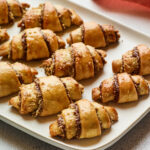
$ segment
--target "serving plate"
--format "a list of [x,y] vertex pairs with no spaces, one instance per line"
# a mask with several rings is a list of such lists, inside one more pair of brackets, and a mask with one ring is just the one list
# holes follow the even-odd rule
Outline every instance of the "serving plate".
[[[24,116],[19,115],[19,113],[8,105],[8,101],[13,95],[0,99],[0,119],[9,124],[39,139],[48,143],[64,149],[76,149],[85,150],[100,149],[104,149],[108,147],[114,143],[118,140],[143,118],[150,110],[150,96],[145,96],[141,97],[137,102],[122,104],[109,103],[108,105],[113,106],[117,109],[119,116],[119,121],[113,124],[111,129],[104,131],[103,132],[102,136],[90,139],[76,140],[64,140],[57,138],[51,138],[49,134],[49,125],[56,119],[56,115],[45,117],[34,118],[28,115]],[[104,70],[100,73],[93,79],[85,80],[81,82],[85,87],[85,92],[84,90],[83,98],[91,100],[91,89],[94,87],[99,86],[100,82],[104,79],[111,77],[113,75],[111,67],[111,62],[115,59],[120,58],[122,54],[131,49],[138,44],[142,43],[150,46],[150,37],[138,32],[123,25],[114,21],[110,18],[101,15],[91,11],[87,9],[77,5],[69,1],[63,0],[50,0],[54,4],[58,4],[62,5],[66,7],[75,9],[80,16],[86,21],[95,21],[100,24],[111,24],[115,26],[120,32],[121,36],[120,41],[117,45],[113,45],[107,49],[106,48],[107,54],[107,63],[104,68]],[[42,62],[40,61],[31,61],[33,62],[25,63],[31,66],[35,66],[39,72],[39,76],[45,76],[44,71],[37,66]],[[19,33],[20,29],[16,27],[18,26],[16,22],[14,25],[8,28],[8,33],[12,36]],[[31,7],[35,7],[47,0],[33,0],[27,2],[31,4]],[[62,36],[65,39],[68,33]],[[19,0],[22,2],[26,2],[26,0]],[[149,79],[148,75],[146,78]],[[3,59],[1,60],[8,61]]]

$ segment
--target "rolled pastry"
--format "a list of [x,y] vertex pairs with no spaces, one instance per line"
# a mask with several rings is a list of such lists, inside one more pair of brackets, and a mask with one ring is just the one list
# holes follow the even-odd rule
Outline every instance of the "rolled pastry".
[[18,96],[12,98],[9,102],[12,106],[19,110],[20,114],[26,114],[30,113],[34,115],[35,117],[38,116],[46,116],[58,113],[59,112],[63,109],[67,107],[72,102],[81,99],[83,90],[83,86],[70,77],[63,78],[59,78],[55,76],[50,76],[46,77],[41,77],[36,79],[33,83],[26,85],[22,85],[20,88],[20,92]]
[[3,97],[9,95],[18,91],[19,91],[19,87],[24,83],[24,84],[31,83],[34,79],[37,72],[36,70],[23,64],[17,62],[13,64],[10,64],[6,62],[0,62],[0,97]]
[[65,44],[61,37],[58,36],[50,30],[42,30],[39,28],[30,28],[32,29],[27,29],[15,36],[13,38],[11,42],[7,42],[1,45],[0,48],[0,56],[4,56],[8,55],[9,58],[13,60],[24,59],[28,61],[38,59],[46,58],[50,57],[50,55],[58,49],[60,48],[64,48],[65,46]]
[[26,3],[19,3],[19,1],[17,0],[0,0],[0,25],[12,23],[16,17],[21,17],[26,9],[26,7],[27,9],[30,5]]
[[102,81],[99,87],[95,88],[93,88],[92,92],[92,96],[93,100],[98,101],[105,103],[111,101],[115,101],[119,103],[124,103],[133,101],[137,101],[139,97],[140,96],[144,95],[148,95],[149,93],[149,88],[148,83],[142,76],[138,75],[134,75],[132,76],[126,73],[122,73],[114,75],[114,77],[107,79]]
[[120,37],[120,36],[117,30],[116,31],[112,25],[100,25],[94,22],[86,22],[77,29],[71,32],[68,38],[67,39],[67,43],[71,45],[71,44],[79,42],[82,42],[88,45],[92,46],[96,48],[103,48],[113,43],[117,43]]
[[101,135],[101,130],[103,129],[107,129],[111,127],[113,121],[117,121],[118,119],[118,115],[116,110],[112,107],[107,106],[103,106],[95,102],[91,102],[85,99],[84,99],[77,101],[77,102],[70,105],[69,108],[63,110],[59,116],[58,114],[58,118],[57,121],[56,121],[50,125],[49,130],[50,128],[50,135],[53,137],[57,136],[68,139],[77,138],[77,139],[88,138],[96,137]]
[[9,40],[9,36],[6,29],[0,29],[0,43],[4,42],[5,41]]
[[114,73],[117,73],[126,72],[130,74],[133,74],[146,75],[150,74],[150,47],[149,49],[146,45],[142,44],[137,46],[131,50],[125,53],[122,57],[122,59],[116,60],[115,59],[112,63],[112,68]]
[[105,58],[106,54],[104,51],[96,49],[90,46],[86,45],[82,43],[74,43],[76,44],[72,44],[71,47],[70,47],[66,49],[62,49],[55,52],[51,58],[43,62],[42,67],[44,67],[46,75],[55,75],[59,77],[70,76],[74,77],[76,80],[80,80],[89,78],[94,77],[95,74],[101,70],[102,70],[105,63],[104,56]]
[[62,6],[54,6],[49,2],[45,2],[44,4],[40,4],[37,8],[33,8],[27,11],[23,18],[19,23],[18,26],[22,28],[23,29],[36,27],[40,27],[44,29],[49,29],[55,31],[53,32],[58,32],[62,31],[67,28],[71,27],[72,25],[76,25],[78,26],[82,24],[83,22],[82,20],[75,11],[71,9],[65,8]]

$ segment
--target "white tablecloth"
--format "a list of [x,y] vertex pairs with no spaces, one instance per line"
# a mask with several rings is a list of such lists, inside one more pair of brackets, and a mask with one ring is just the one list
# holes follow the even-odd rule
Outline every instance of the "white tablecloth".
[[[76,2],[89,8],[100,13],[104,13],[106,15],[113,18],[114,20],[118,20],[120,22],[129,26],[146,34],[150,36],[150,9],[147,9],[143,7],[141,7],[137,5],[130,4],[127,2],[119,2],[119,0],[99,0],[99,5],[98,5],[94,2],[90,0],[70,0]],[[8,125],[1,121],[0,122],[0,150],[51,150],[49,149],[55,150],[59,150],[59,149],[55,147],[38,140],[12,127]],[[124,137],[111,147],[107,150],[149,150],[150,148],[150,114],[149,114],[137,125],[127,134]]]

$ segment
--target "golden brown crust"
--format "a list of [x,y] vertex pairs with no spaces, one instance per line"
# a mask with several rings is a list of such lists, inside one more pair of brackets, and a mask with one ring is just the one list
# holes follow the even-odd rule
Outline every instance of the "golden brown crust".
[[[58,136],[68,139],[76,138],[80,139],[85,138],[90,138],[95,137],[101,135],[101,129],[107,129],[111,127],[113,121],[117,121],[118,119],[118,115],[116,110],[112,107],[106,106],[108,107],[106,107],[94,102],[91,102],[85,99],[81,99],[75,103],[70,105],[69,108],[63,110],[61,114],[62,115],[58,115],[58,120],[51,124],[49,128],[51,136],[53,137]],[[61,123],[60,121],[61,119]],[[63,125],[62,123],[63,121]],[[63,131],[62,129],[63,127]]]
[[97,48],[100,47],[106,47],[106,44],[104,35],[102,30],[98,24],[94,22],[88,22],[90,23],[85,23],[82,28],[83,28],[83,32],[84,30],[83,34],[84,42],[86,45],[90,45]]
[[94,46],[92,47],[99,48],[103,48],[113,43],[117,43],[119,39],[120,36],[117,30],[115,30],[113,26],[109,25],[102,25],[102,26],[94,22],[86,22],[77,29],[71,32],[69,37],[67,39],[67,43],[71,45],[71,44],[79,42],[83,42],[87,45]]
[[18,2],[20,1],[14,0],[1,0],[0,3],[0,9],[1,7],[0,12],[0,24],[7,24],[13,22],[16,17],[21,17],[26,9],[27,8],[30,6],[27,4],[22,4]]
[[124,73],[120,74],[117,75],[118,79],[119,91],[119,96],[118,103],[121,103],[133,101],[137,101],[138,99],[138,94],[136,90],[135,86],[131,78],[128,74]]
[[5,62],[0,62],[0,87],[1,91],[0,93],[0,97],[6,96],[16,92],[19,91],[19,87],[20,87],[22,83],[31,83],[34,79],[34,78],[37,73],[37,71],[36,70],[25,65],[20,63],[9,64]]
[[0,3],[0,9],[1,7],[0,12],[0,24],[7,24],[9,21],[9,17],[8,19],[9,12],[7,2],[6,0],[1,0]]
[[46,29],[50,29],[54,31],[59,32],[63,30],[58,16],[57,11],[53,5],[49,2],[47,2],[44,4],[43,17],[43,28]]
[[123,103],[127,102],[136,101],[138,100],[138,96],[143,95],[147,95],[149,92],[149,87],[147,82],[142,76],[136,75],[132,76],[129,74],[125,73],[121,73],[116,75],[112,78],[106,79],[103,81],[101,83],[100,87],[92,89],[92,96],[93,100],[98,101],[100,101],[104,103],[107,102],[116,100],[119,103]]
[[44,40],[44,39],[41,33],[40,34],[40,29],[34,28],[35,29],[30,29],[26,30],[26,41],[27,49],[27,53],[26,57],[27,61],[35,59],[44,58],[50,57],[49,56],[49,51],[45,41]]
[[4,42],[5,41],[9,40],[9,36],[7,32],[7,29],[0,29],[0,43]]
[[46,116],[58,113],[59,112],[68,106],[73,100],[77,100],[81,99],[83,90],[83,86],[78,83],[72,78],[70,77],[61,79],[55,76],[48,76],[50,77],[45,77],[37,78],[33,83],[26,85],[22,85],[20,89],[20,106],[18,106],[18,101],[17,103],[16,97],[10,100],[10,104],[17,108],[21,114],[26,114],[31,113],[35,116]]
[[112,63],[112,68],[114,73],[126,72],[131,74],[135,74],[146,75],[150,74],[150,69],[149,65],[150,61],[150,47],[149,49],[146,45],[142,44],[137,46],[134,49],[127,52],[122,56],[122,59],[116,60],[115,59]]
[[150,47],[149,49],[146,45],[142,44],[140,45],[138,45],[137,48],[139,52],[140,62],[140,69],[139,74],[142,75],[146,75],[150,74],[150,64],[149,66],[150,62]]
[[64,48],[65,44],[61,37],[58,36],[50,30],[42,30],[39,28],[30,28],[32,29],[27,29],[17,35],[16,35],[13,37],[11,42],[7,42],[1,45],[0,48],[0,56],[4,56],[9,55],[9,58],[13,60],[24,59],[25,59],[28,61],[36,59],[48,58],[54,52],[59,48]]
[[103,69],[103,67],[105,63],[104,57],[106,56],[106,53],[101,50],[98,50],[90,46],[88,46],[82,43],[75,43],[70,47],[66,49],[61,49],[55,52],[51,58],[43,62],[42,67],[45,69],[45,73],[48,75],[55,75],[59,77],[69,76],[73,76],[76,80],[80,80],[89,78],[93,77],[96,73]]
[[16,92],[18,91],[21,84],[20,83],[18,77],[17,77],[15,72],[9,64],[5,62],[0,62],[0,92],[1,90],[0,95],[0,97],[3,97]]
[[94,65],[92,57],[89,51],[85,45],[81,43],[75,43],[77,44],[73,44],[72,47],[74,49],[75,65],[75,79],[77,80],[86,79],[94,76]]
[[60,32],[67,28],[68,28],[72,25],[77,25],[77,26],[81,25],[83,21],[82,20],[76,13],[74,10],[72,10],[65,8],[61,6],[54,6],[49,2],[45,2],[44,4],[40,4],[37,8],[33,8],[26,13],[23,18],[21,22],[19,22],[18,26],[22,28],[22,29],[27,28],[40,27],[44,29],[50,29],[54,31],[55,32]]

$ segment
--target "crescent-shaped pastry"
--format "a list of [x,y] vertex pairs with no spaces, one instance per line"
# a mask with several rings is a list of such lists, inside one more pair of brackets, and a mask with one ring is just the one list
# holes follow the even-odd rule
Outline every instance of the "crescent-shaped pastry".
[[43,62],[42,67],[44,67],[45,71],[47,75],[55,75],[59,77],[70,76],[74,77],[76,80],[80,80],[89,78],[94,77],[95,74],[101,70],[102,70],[105,63],[104,56],[105,58],[106,54],[104,51],[96,49],[90,46],[86,45],[82,43],[74,43],[76,44],[72,44],[71,47],[70,47],[66,49],[62,49],[55,52],[51,58]]
[[102,129],[107,129],[111,127],[113,121],[117,121],[118,119],[118,115],[116,110],[112,107],[107,106],[103,106],[95,102],[91,102],[85,99],[84,99],[77,101],[77,102],[70,105],[69,108],[63,110],[59,116],[58,114],[58,118],[57,121],[56,121],[50,125],[49,130],[50,128],[50,135],[53,137],[58,136],[63,138],[70,139],[76,138],[79,139],[96,137],[101,135]]
[[32,83],[27,85],[23,85],[20,87],[20,91],[18,96],[12,98],[9,102],[11,105],[19,110],[20,114],[26,114],[31,113],[35,116],[46,116],[58,113],[59,112],[65,108],[69,106],[68,105],[74,101],[81,99],[83,90],[83,86],[73,79],[74,78],[69,77],[63,78],[59,78],[55,76],[49,76],[47,77],[42,77],[38,78]]
[[77,29],[71,32],[68,38],[67,39],[67,43],[71,45],[71,44],[79,42],[82,42],[88,45],[92,46],[96,48],[103,48],[107,46],[108,46],[113,43],[117,43],[120,37],[120,36],[117,30],[111,25],[100,25],[94,22],[87,22],[85,23],[84,23]]
[[146,75],[150,74],[150,47],[149,49],[146,45],[142,44],[137,46],[134,49],[127,52],[122,56],[122,59],[116,60],[115,59],[112,63],[112,68],[114,73],[117,73],[126,72],[130,74],[133,74]]
[[0,29],[0,43],[4,42],[5,41],[9,40],[9,36],[7,32],[7,29]]
[[64,48],[65,46],[65,44],[61,37],[58,36],[50,30],[42,30],[39,28],[30,28],[32,29],[27,29],[22,32],[19,34],[13,37],[11,42],[7,42],[1,45],[0,48],[0,56],[4,56],[8,55],[9,58],[13,60],[24,59],[28,61],[38,59],[46,58],[50,57],[53,52],[60,48]]
[[19,1],[17,0],[0,0],[0,25],[12,23],[16,17],[21,17],[26,9],[27,8],[31,7],[30,6],[29,4],[25,3],[19,3]]
[[9,95],[18,91],[19,91],[19,87],[24,83],[25,84],[33,82],[34,79],[37,72],[36,70],[23,64],[17,62],[13,64],[10,64],[6,62],[0,62],[0,97],[8,96]]
[[149,94],[149,88],[148,83],[143,77],[139,75],[135,75],[131,76],[130,74],[124,73],[119,73],[121,74],[117,74],[113,77],[102,81],[99,87],[95,88],[93,88],[92,92],[92,96],[93,100],[98,101],[105,103],[111,101],[115,101],[119,103],[123,103],[128,102],[137,101],[139,97],[140,96]]
[[54,31],[55,32],[60,32],[67,28],[71,27],[73,25],[79,26],[80,25],[84,22],[82,20],[79,16],[74,10],[66,8],[62,6],[54,6],[49,2],[45,2],[44,4],[40,4],[37,8],[33,8],[27,11],[23,18],[19,23],[18,26],[22,28],[23,29],[36,27],[40,27],[44,29],[49,29]]

